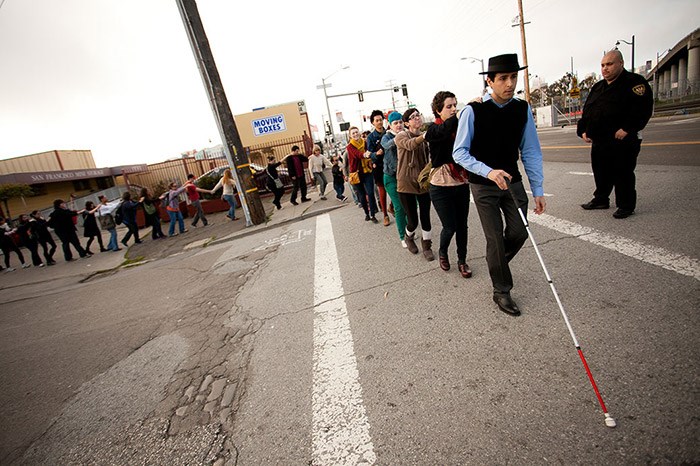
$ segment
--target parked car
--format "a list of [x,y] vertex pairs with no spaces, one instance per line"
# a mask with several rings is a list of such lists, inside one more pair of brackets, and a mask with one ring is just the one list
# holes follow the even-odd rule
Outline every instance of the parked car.
[[[269,191],[267,187],[267,181],[268,177],[266,167],[251,162],[250,167],[254,182],[259,191],[264,193]],[[195,180],[196,185],[200,179],[210,177],[218,179],[222,177],[227,166],[220,166],[209,171]],[[283,164],[277,168],[277,172],[284,186],[292,186],[292,181],[289,176],[287,167]]]

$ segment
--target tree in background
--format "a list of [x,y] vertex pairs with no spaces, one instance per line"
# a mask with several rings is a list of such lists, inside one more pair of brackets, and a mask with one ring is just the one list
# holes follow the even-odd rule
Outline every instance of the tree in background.
[[32,189],[29,185],[23,184],[5,184],[0,186],[0,200],[3,201],[6,217],[11,220],[11,215],[8,204],[8,199],[28,197],[34,194]]

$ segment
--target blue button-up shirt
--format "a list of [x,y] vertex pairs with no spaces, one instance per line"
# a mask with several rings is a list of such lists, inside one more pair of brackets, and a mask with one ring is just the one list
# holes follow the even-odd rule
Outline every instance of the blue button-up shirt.
[[[528,114],[520,145],[521,159],[534,197],[544,196],[543,181],[543,172],[542,153],[531,110],[528,104]],[[486,178],[492,168],[476,159],[470,152],[471,143],[474,135],[474,113],[472,107],[467,105],[460,113],[457,133],[453,149],[453,157],[455,161],[469,171]],[[502,108],[510,103],[512,99],[503,104],[498,104],[494,99],[493,103]],[[483,97],[484,102],[491,100],[491,95]]]

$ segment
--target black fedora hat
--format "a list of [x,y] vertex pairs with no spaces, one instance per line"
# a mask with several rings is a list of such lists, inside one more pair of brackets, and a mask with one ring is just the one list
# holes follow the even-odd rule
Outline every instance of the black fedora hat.
[[518,60],[517,54],[504,54],[489,58],[488,66],[488,70],[478,74],[484,75],[490,73],[506,73],[523,70],[528,67],[526,66],[520,67]]

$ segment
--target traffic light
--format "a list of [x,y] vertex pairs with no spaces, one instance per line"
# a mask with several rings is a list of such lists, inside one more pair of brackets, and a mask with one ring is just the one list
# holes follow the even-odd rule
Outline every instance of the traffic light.
[[364,100],[363,93],[361,90],[357,92],[358,96],[359,102],[363,102]]
[[407,85],[406,84],[402,84],[401,87],[403,96],[408,97]]

